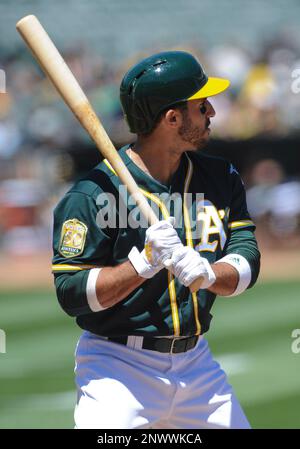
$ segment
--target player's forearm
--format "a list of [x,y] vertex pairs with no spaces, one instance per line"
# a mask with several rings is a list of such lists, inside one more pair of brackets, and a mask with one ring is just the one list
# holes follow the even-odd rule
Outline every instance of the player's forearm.
[[226,263],[219,263],[214,265],[213,263],[212,268],[216,276],[216,280],[214,284],[207,289],[217,295],[224,296],[231,295],[236,289],[239,280],[239,276],[237,270],[232,266]]
[[61,272],[55,273],[55,282],[57,297],[62,308],[68,315],[77,317],[78,316],[88,314],[92,312],[99,312],[114,305],[123,299],[146,280],[143,278],[139,277],[129,261],[114,267],[94,268],[90,270],[80,270],[76,272]]
[[143,283],[146,279],[142,278],[138,275],[130,262],[128,261],[114,267],[104,267],[98,275],[96,282],[96,292],[97,298],[101,306],[105,308],[111,307],[124,299],[134,290]]

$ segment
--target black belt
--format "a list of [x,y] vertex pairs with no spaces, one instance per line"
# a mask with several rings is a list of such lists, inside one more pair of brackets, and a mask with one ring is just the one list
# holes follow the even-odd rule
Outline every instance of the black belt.
[[[160,352],[165,353],[182,353],[187,351],[195,347],[199,339],[199,336],[192,336],[190,337],[179,337],[169,338],[157,337],[159,338],[151,337],[143,337],[141,348]],[[130,346],[128,343],[129,337],[106,337],[106,339],[110,341],[128,346]]]

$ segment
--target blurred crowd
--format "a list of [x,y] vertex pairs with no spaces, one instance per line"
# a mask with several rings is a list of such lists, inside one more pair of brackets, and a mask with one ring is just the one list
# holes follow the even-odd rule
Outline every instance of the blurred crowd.
[[291,249],[299,248],[300,242],[300,178],[288,176],[279,162],[273,159],[262,159],[254,165],[250,173],[250,177],[246,186],[248,210],[258,229],[258,236],[261,243],[264,247],[278,249],[282,248]]
[[[52,208],[74,177],[74,162],[71,149],[90,144],[89,138],[74,118],[30,56],[27,50],[23,49],[2,59],[0,68],[6,72],[6,93],[0,93],[0,250],[19,254],[48,250],[51,244]],[[260,135],[273,139],[282,139],[292,135],[300,138],[300,50],[287,38],[282,37],[266,44],[252,53],[240,47],[237,43],[211,48],[205,53],[191,47],[186,49],[200,58],[208,74],[231,79],[231,88],[224,94],[211,99],[217,113],[213,121],[213,137],[243,141]],[[262,159],[248,170],[246,184],[250,213],[264,233],[264,244],[269,245],[298,241],[300,233],[300,183],[298,177],[290,178],[278,161],[271,159]],[[119,101],[119,84],[128,67],[143,57],[159,49],[136,55],[118,65],[110,65],[85,48],[77,46],[64,52],[65,59],[89,98],[109,134],[117,146],[133,139],[124,121]]]
[[[300,50],[291,37],[283,35],[250,52],[235,43],[207,49],[204,53],[193,47],[184,48],[199,57],[209,75],[229,78],[232,86],[226,93],[213,99],[217,109],[217,114],[214,120],[214,135],[232,139],[247,139],[260,135],[280,137],[292,134],[300,134]],[[43,144],[63,147],[71,145],[74,141],[85,141],[87,137],[74,120],[71,114],[67,114],[63,103],[31,57],[27,49],[22,47],[17,53],[0,58],[1,68],[6,72],[7,86],[7,95],[1,95],[0,112],[0,157],[9,157],[25,145],[36,144]],[[64,58],[88,96],[114,141],[120,143],[128,138],[128,132],[123,120],[119,97],[119,84],[127,68],[141,58],[161,49],[152,49],[144,54],[137,54],[117,65],[103,60],[82,45],[75,48],[64,51]]]

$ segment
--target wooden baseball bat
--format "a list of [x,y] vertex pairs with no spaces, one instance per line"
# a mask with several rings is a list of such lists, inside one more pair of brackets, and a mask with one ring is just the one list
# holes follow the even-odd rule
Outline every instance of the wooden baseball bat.
[[[158,219],[144,196],[111,141],[102,125],[89,101],[69,68],[52,41],[39,21],[34,15],[28,15],[17,22],[16,27],[19,32],[45,73],[51,81],[68,106],[88,133],[101,153],[108,161],[112,166],[122,182],[128,189],[129,192],[135,200],[143,215],[151,225],[156,223]],[[189,287],[192,292],[196,291],[200,288],[202,281],[202,276]]]

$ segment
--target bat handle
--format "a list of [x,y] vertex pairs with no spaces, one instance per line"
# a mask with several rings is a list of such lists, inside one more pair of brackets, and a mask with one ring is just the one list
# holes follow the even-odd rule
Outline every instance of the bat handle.
[[202,276],[199,276],[189,287],[191,293],[195,293],[196,292],[200,289],[204,279]]
[[[202,276],[199,276],[189,287],[191,293],[195,293],[196,292],[200,289],[204,279]],[[168,270],[172,272],[172,274],[174,274],[172,268],[172,260],[170,259],[168,259],[164,261],[164,267]]]

